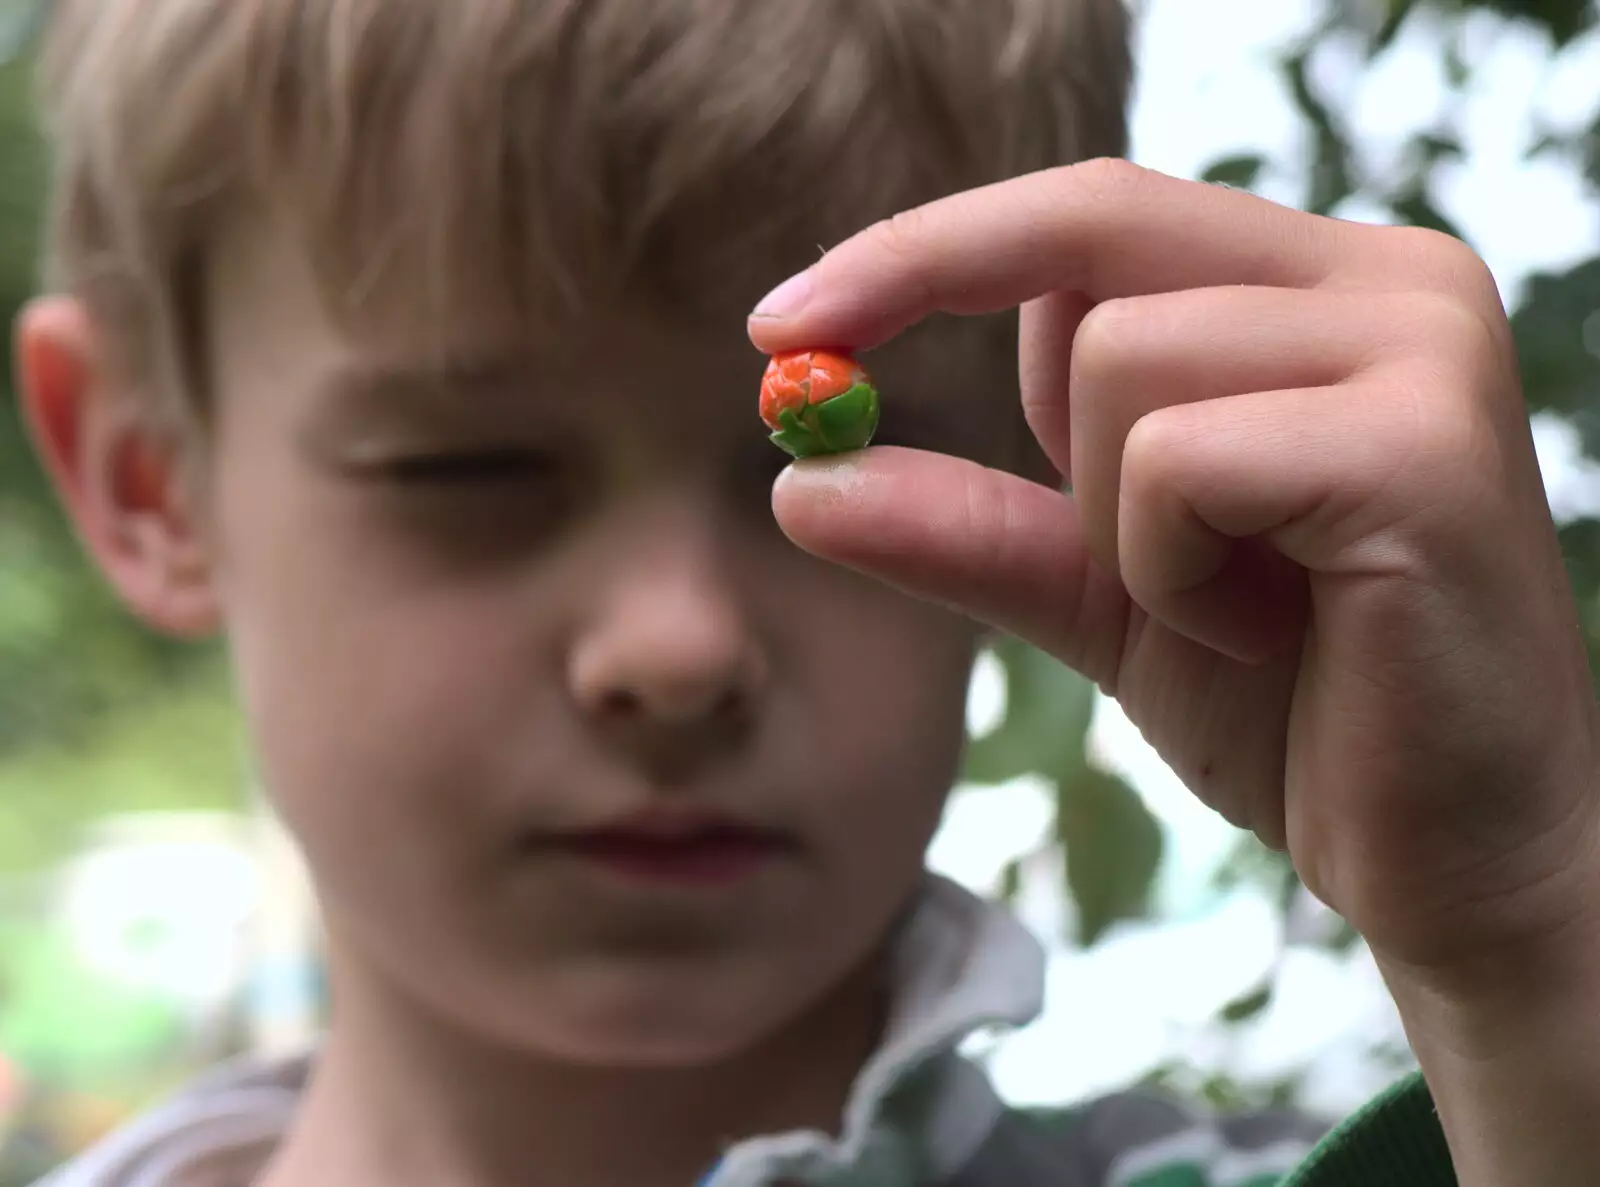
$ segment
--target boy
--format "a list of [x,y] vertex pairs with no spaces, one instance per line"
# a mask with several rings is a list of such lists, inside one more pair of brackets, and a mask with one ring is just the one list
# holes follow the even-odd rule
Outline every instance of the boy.
[[[88,548],[130,607],[162,631],[226,634],[265,781],[310,862],[330,940],[335,1016],[316,1057],[290,1067],[226,1070],[57,1175],[54,1187],[459,1187],[856,1184],[866,1187],[1174,1187],[1178,1185],[1591,1183],[1600,1164],[1593,1022],[1595,708],[1492,283],[1464,248],[1412,232],[1346,226],[1103,160],[1124,151],[1127,21],[1117,0],[462,0],[67,0],[56,15],[46,69],[58,166],[53,295],[28,310],[18,334],[22,388],[35,437]],[[954,1048],[976,1026],[1026,1020],[1039,1002],[1039,951],[1006,916],[923,874],[922,855],[955,771],[977,621],[1031,638],[1112,690],[1203,797],[1294,856],[1308,883],[1366,932],[1396,991],[1433,1093],[1408,1083],[1293,1173],[1318,1131],[1290,1117],[1211,1121],[1129,1095],[1056,1119],[1009,1114]],[[735,327],[763,287],[845,239],[749,320],[756,346],[874,345],[889,447],[785,470],[753,417],[761,361]],[[1021,409],[1015,416],[1004,309],[1023,303]]]

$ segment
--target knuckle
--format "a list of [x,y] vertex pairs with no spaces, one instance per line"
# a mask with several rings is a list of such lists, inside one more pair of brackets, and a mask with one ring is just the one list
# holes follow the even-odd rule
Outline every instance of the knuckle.
[[1391,239],[1390,250],[1398,253],[1399,257],[1408,263],[1437,271],[1459,267],[1460,256],[1471,254],[1470,249],[1459,239],[1442,231],[1427,227],[1406,225],[1384,228],[1384,233]]
[[918,244],[926,238],[927,214],[921,207],[912,207],[897,212],[879,221],[874,228],[873,237],[880,247],[891,254],[908,258],[916,258]]
[[1490,323],[1471,303],[1452,293],[1426,290],[1406,295],[1394,323],[1406,349],[1417,356],[1439,360],[1453,372],[1464,369],[1467,374],[1476,374],[1500,363],[1501,344]]
[[1396,256],[1402,261],[1433,290],[1454,295],[1479,310],[1502,312],[1503,304],[1497,283],[1489,266],[1479,254],[1459,238],[1439,230],[1424,227],[1403,226],[1386,229]]
[[1125,361],[1138,356],[1145,333],[1146,319],[1138,301],[1131,298],[1115,298],[1096,305],[1082,319],[1075,335],[1073,346],[1073,367],[1077,378],[1090,380],[1107,377],[1119,370]]
[[1168,484],[1180,464],[1185,444],[1194,436],[1191,424],[1192,406],[1176,405],[1142,415],[1129,429],[1123,445],[1122,480],[1124,494],[1129,497],[1141,497]]
[[929,249],[933,239],[930,230],[928,213],[922,208],[913,206],[882,219],[869,229],[867,237],[881,257],[885,257],[891,266],[927,308],[936,308],[942,304],[930,263],[932,255]]
[[1405,444],[1396,460],[1397,477],[1404,474],[1418,489],[1437,490],[1441,481],[1450,487],[1461,481],[1487,477],[1498,469],[1493,430],[1484,417],[1477,414],[1471,403],[1460,398],[1454,385],[1440,382],[1435,371],[1419,368],[1398,378],[1393,392],[1406,419]]
[[1143,183],[1148,174],[1145,169],[1125,159],[1113,157],[1098,157],[1064,167],[1063,172],[1069,175],[1078,183],[1083,184],[1098,192],[1123,191]]

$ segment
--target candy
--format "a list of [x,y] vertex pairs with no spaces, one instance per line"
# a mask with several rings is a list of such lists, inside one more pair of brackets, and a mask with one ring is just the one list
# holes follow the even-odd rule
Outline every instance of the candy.
[[771,441],[798,459],[865,448],[879,425],[879,394],[865,370],[849,355],[828,350],[800,350],[772,356],[761,385],[760,415],[772,432]]

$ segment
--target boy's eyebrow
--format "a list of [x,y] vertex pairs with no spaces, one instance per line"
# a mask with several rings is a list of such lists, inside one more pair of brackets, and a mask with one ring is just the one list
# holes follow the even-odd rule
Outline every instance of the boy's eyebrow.
[[326,377],[320,385],[322,398],[319,418],[354,419],[374,415],[410,415],[459,409],[464,404],[481,407],[487,397],[504,395],[527,384],[530,373],[527,363],[504,355],[442,362],[364,361],[343,365]]
[[511,395],[527,389],[532,373],[526,362],[508,356],[485,356],[481,358],[434,362],[395,360],[360,360],[340,365],[320,380],[313,410],[297,435],[305,447],[315,453],[381,425],[408,426],[420,431],[436,425],[456,424],[509,405]]
[[367,361],[348,364],[335,371],[325,383],[326,393],[332,400],[389,402],[405,400],[435,403],[442,398],[453,398],[458,394],[477,392],[502,392],[509,386],[526,380],[530,371],[526,361],[505,355],[485,355],[440,361],[411,361],[401,360]]

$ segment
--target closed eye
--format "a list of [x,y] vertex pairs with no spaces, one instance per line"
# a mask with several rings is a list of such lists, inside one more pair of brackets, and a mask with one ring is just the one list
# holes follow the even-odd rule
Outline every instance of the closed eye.
[[534,451],[507,449],[407,455],[383,460],[373,464],[370,471],[383,480],[409,486],[435,486],[491,484],[530,480],[546,476],[553,468],[551,459]]

